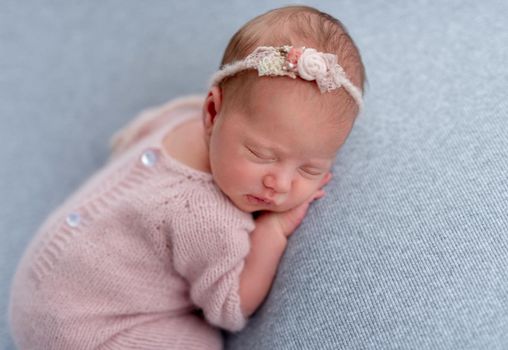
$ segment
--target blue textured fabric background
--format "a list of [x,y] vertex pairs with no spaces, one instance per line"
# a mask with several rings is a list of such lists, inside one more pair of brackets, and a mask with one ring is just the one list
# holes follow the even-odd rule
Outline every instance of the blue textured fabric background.
[[[508,3],[504,1],[306,1],[342,20],[362,51],[369,81],[365,111],[339,155],[326,196],[314,204],[299,230],[292,237],[270,294],[244,331],[227,338],[228,349],[508,349],[508,109],[507,96],[508,74]],[[231,2],[110,0],[94,1],[0,1],[0,198],[0,254],[0,315],[5,315],[10,282],[19,258],[41,221],[108,158],[108,137],[142,109],[188,93],[204,92],[208,77],[215,71],[230,36],[249,19],[269,9],[287,4],[281,1]],[[13,350],[5,316],[0,320],[0,346]]]

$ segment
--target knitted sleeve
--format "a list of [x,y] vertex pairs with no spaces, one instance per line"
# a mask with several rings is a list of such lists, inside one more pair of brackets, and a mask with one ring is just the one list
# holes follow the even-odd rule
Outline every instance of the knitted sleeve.
[[209,323],[229,331],[238,331],[245,327],[246,320],[240,309],[239,284],[240,274],[244,266],[244,261],[250,249],[249,235],[255,226],[252,216],[239,210],[220,193],[196,192],[182,202],[182,207],[172,221],[172,227],[170,235],[175,270],[185,278],[190,285],[190,298],[195,305],[203,310],[203,314]]

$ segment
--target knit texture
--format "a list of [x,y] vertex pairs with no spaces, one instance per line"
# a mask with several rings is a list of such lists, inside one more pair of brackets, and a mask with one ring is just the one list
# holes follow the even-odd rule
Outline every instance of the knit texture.
[[[213,342],[220,346],[220,333],[190,313],[199,307],[209,324],[231,331],[242,330],[246,322],[240,308],[239,279],[249,247],[249,233],[255,228],[251,215],[236,208],[214,183],[211,175],[188,167],[166,154],[161,146],[162,138],[176,125],[200,115],[201,101],[198,97],[177,100],[150,112],[153,117],[147,118],[146,111],[116,137],[117,145],[115,156],[46,220],[24,254],[13,281],[9,314],[13,337],[19,349],[95,349],[102,345],[104,349],[154,349],[162,347],[197,349]],[[167,125],[160,127],[164,119]]]

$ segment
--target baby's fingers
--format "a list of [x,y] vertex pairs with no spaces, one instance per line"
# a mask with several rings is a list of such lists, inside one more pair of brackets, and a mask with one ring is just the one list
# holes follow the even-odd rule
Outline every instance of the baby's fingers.
[[325,195],[325,191],[323,190],[319,190],[313,195],[315,196],[311,197],[310,202],[314,201],[314,200],[322,198]]
[[319,190],[318,192],[317,190],[315,197],[314,195],[314,199],[316,199],[323,198],[325,195],[325,191],[323,190]]
[[319,188],[323,187],[327,184],[328,184],[332,177],[332,173],[330,172],[328,172],[323,178],[320,183],[320,184]]

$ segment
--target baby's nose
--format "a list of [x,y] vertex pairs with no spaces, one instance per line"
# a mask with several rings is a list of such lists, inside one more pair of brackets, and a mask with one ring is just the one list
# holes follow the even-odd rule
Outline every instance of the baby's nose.
[[263,182],[266,187],[271,189],[277,193],[286,193],[290,191],[293,179],[293,176],[289,171],[283,172],[282,171],[275,174],[269,174],[265,176]]

